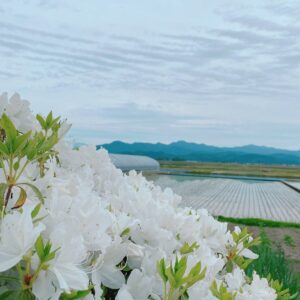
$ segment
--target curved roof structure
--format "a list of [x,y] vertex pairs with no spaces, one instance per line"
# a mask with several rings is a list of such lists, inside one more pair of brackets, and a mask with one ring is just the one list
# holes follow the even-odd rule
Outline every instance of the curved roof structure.
[[110,157],[115,166],[123,171],[137,170],[138,171],[159,170],[160,166],[158,162],[158,161],[146,156],[121,154],[109,154]]

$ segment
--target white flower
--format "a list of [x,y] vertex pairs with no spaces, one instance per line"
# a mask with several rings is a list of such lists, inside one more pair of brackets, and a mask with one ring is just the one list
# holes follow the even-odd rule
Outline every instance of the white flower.
[[246,258],[253,259],[257,259],[259,256],[249,249],[248,248],[244,248],[243,243],[239,243],[237,246],[238,254],[240,256],[242,256]]
[[3,220],[1,224],[1,230],[0,253],[0,272],[6,271],[20,262],[23,256],[33,247],[36,240],[45,227],[41,222],[36,226],[34,226],[31,215],[32,207],[25,205],[22,213],[15,211],[6,215]]
[[241,232],[241,231],[240,227],[236,226],[234,228],[234,233],[238,234],[238,236]]
[[58,131],[58,138],[61,139],[66,135],[72,126],[72,125],[67,123],[65,119],[63,122],[62,120],[60,127]]
[[229,291],[232,292],[239,290],[245,282],[245,275],[244,271],[239,268],[235,268],[232,273],[229,273],[225,275],[225,280],[227,284],[228,288]]
[[78,229],[81,233],[84,239],[85,244],[89,251],[105,250],[111,243],[111,237],[107,233],[108,228],[112,225],[112,219],[110,214],[107,210],[101,209],[99,205],[95,205],[90,207],[85,207],[85,209],[79,209],[73,208],[72,215],[76,217]]
[[144,255],[144,251],[145,247],[141,246],[131,242],[128,242],[127,247],[127,262],[130,268],[139,268],[141,265],[142,260],[145,254]]
[[0,118],[4,111],[13,122],[17,129],[22,132],[26,132],[30,130],[35,130],[37,126],[37,123],[33,115],[30,110],[29,102],[21,99],[20,95],[16,93],[9,98],[7,93],[3,93],[0,97]]
[[277,299],[277,295],[275,291],[275,290],[270,287],[269,288],[268,281],[264,278],[260,278],[255,272],[253,275],[253,280],[251,284],[247,285],[244,286],[242,292],[237,294],[237,300],[273,300]]
[[50,240],[52,244],[52,251],[58,249],[58,250],[54,259],[49,261],[47,269],[41,272],[33,285],[33,293],[40,299],[49,299],[57,289],[60,293],[64,291],[69,292],[72,290],[84,290],[88,288],[89,279],[86,273],[80,267],[86,256],[86,251],[84,246],[82,237],[77,233],[72,230],[72,228],[68,227],[69,224],[60,223],[50,236]]
[[246,258],[253,259],[257,259],[259,256],[249,249],[245,248],[240,252],[239,251],[239,255],[242,256]]
[[100,266],[92,273],[92,279],[95,285],[102,283],[107,287],[114,289],[119,289],[125,282],[124,276],[121,271],[117,266],[123,259],[126,255],[127,250],[127,246],[125,244],[121,244],[119,239],[118,241],[113,242],[110,247],[108,247],[105,254],[101,256],[99,262],[98,262]]
[[126,284],[122,286],[118,293],[116,297],[116,300],[144,300],[148,299],[148,298],[151,293],[151,280],[145,276],[142,272],[137,269],[136,269],[131,272]]
[[200,284],[197,284],[191,287],[188,292],[189,294],[189,300],[217,300],[217,298],[213,296],[210,290],[210,285],[206,283],[201,282]]

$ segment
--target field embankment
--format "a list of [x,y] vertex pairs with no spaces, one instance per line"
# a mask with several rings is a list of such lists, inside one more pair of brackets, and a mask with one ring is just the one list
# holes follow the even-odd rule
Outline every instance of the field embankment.
[[300,180],[300,166],[272,165],[250,164],[216,163],[189,162],[187,161],[160,161],[161,171],[164,172],[172,171],[175,172],[181,172],[193,174],[204,175],[217,175],[238,176],[257,177],[280,178],[296,180]]

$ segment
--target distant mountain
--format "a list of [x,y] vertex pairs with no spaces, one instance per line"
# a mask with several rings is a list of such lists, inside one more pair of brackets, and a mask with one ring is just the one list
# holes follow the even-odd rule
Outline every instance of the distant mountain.
[[294,151],[263,146],[249,145],[238,147],[219,147],[203,144],[191,143],[183,141],[174,142],[169,144],[155,143],[157,144],[147,143],[126,143],[119,141],[115,141],[109,144],[98,145],[97,149],[102,147],[106,149],[111,153],[126,154],[145,155],[160,160],[177,160],[190,161],[213,162],[238,163],[267,164],[275,164],[300,165],[300,151]]

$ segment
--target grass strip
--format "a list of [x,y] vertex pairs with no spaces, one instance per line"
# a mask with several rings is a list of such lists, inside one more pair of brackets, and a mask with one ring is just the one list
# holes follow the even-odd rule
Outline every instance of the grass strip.
[[272,227],[275,228],[300,228],[300,224],[298,223],[285,222],[269,220],[264,219],[252,218],[237,218],[221,216],[217,216],[216,219],[219,221],[245,225],[250,226]]
[[247,276],[252,277],[254,271],[262,277],[266,277],[270,275],[272,279],[277,280],[282,283],[284,289],[289,289],[291,295],[298,293],[297,297],[293,299],[299,299],[300,297],[299,293],[300,289],[300,278],[298,274],[294,273],[293,267],[293,263],[286,257],[282,249],[275,246],[270,240],[262,228],[261,234],[260,232],[261,241],[260,245],[253,247],[252,249],[255,253],[259,255],[258,259],[254,260],[248,267],[245,271]]

